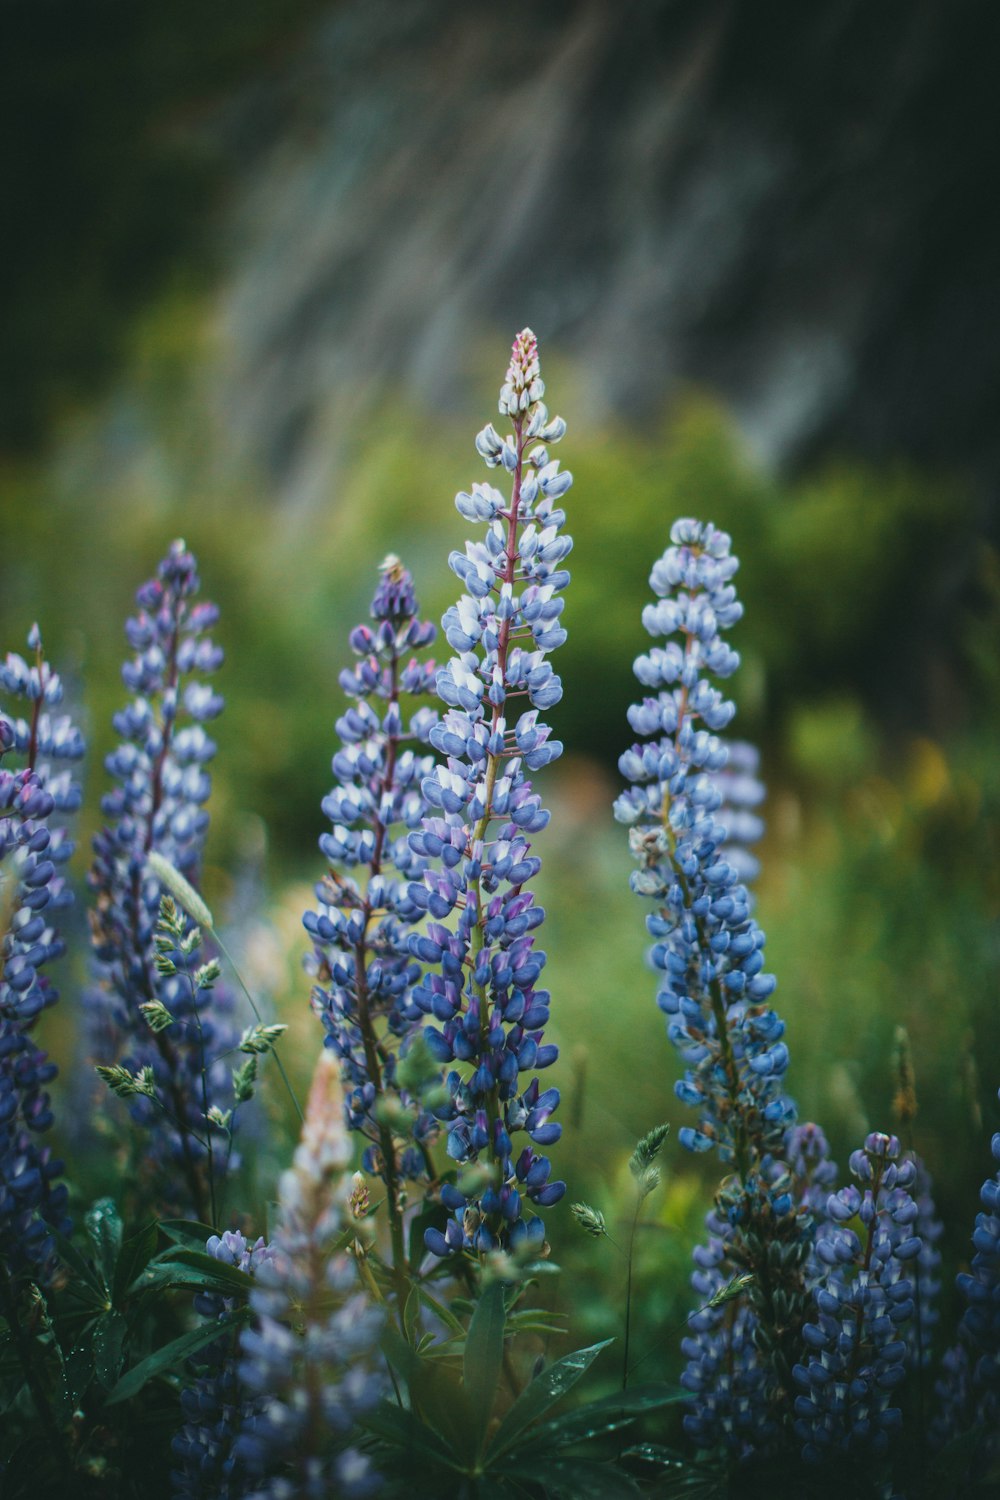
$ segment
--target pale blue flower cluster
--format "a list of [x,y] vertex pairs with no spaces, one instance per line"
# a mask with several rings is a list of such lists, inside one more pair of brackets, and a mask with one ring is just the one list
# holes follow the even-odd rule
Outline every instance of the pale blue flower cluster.
[[62,870],[74,847],[59,817],[77,810],[81,791],[64,764],[82,757],[84,741],[68,716],[51,712],[62,700],[62,684],[45,659],[37,624],[27,638],[33,662],[11,652],[0,666],[0,690],[24,706],[24,714],[0,711],[0,936],[0,1261],[10,1272],[46,1279],[53,1252],[52,1230],[68,1232],[66,1187],[57,1181],[63,1167],[41,1139],[54,1121],[47,1089],[57,1070],[30,1035],[37,1017],[59,997],[45,968],[64,952],[64,943],[55,925],[56,915],[70,904],[73,896]]
[[[162,856],[197,889],[209,817],[206,807],[212,783],[207,767],[217,749],[205,727],[223,708],[223,700],[202,678],[219,667],[223,653],[208,633],[219,616],[214,604],[195,602],[199,586],[195,558],[178,540],[160,564],[156,577],[138,589],[138,612],[125,626],[133,656],[121,673],[133,699],[113,719],[122,742],[106,759],[106,768],[119,784],[101,800],[107,823],[94,841],[92,933],[97,984],[88,994],[91,1051],[99,1064],[120,1064],[134,1074],[150,1068],[154,1094],[136,1093],[129,1104],[133,1120],[148,1133],[143,1157],[151,1194],[161,1202],[207,1221],[209,1212],[208,1142],[217,1133],[216,1175],[227,1156],[224,1139],[211,1114],[229,1101],[230,1075],[224,1057],[237,1043],[232,996],[220,985],[197,992],[192,977],[200,953],[174,954],[176,972],[163,974],[157,969],[156,934],[162,888],[147,863],[151,852]],[[157,1030],[141,1007],[158,1001],[172,1020]]]
[[[319,909],[305,913],[304,924],[315,944],[308,966],[316,981],[311,1004],[326,1028],[326,1044],[340,1058],[349,1126],[366,1137],[363,1169],[382,1178],[395,1196],[402,1181],[428,1175],[428,1146],[439,1128],[433,1114],[411,1103],[397,1084],[398,1058],[423,1017],[411,994],[422,973],[407,944],[410,931],[424,916],[424,907],[413,900],[410,885],[422,875],[427,863],[409,847],[406,833],[419,827],[427,809],[421,787],[433,769],[434,757],[420,752],[438,718],[430,707],[406,712],[406,701],[433,692],[435,665],[413,657],[433,640],[436,627],[419,619],[412,578],[395,556],[385,560],[371,607],[373,626],[359,625],[349,638],[358,663],[341,674],[341,686],[354,703],[336,723],[342,746],[332,760],[336,784],[322,804],[332,826],[319,840],[331,868],[316,887]],[[380,1106],[384,1093],[396,1094],[402,1107],[392,1122]]]
[[561,1198],[565,1184],[550,1181],[550,1161],[534,1149],[557,1141],[561,1128],[551,1118],[560,1100],[556,1088],[542,1090],[534,1073],[554,1062],[558,1049],[542,1040],[549,1013],[549,994],[536,986],[546,958],[533,944],[544,914],[526,887],[541,867],[530,841],[549,821],[529,778],[562,752],[539,716],[559,700],[562,686],[547,657],[566,638],[561,619],[571,540],[561,532],[566,516],[559,503],[573,480],[548,453],[566,431],[562,419],[548,416],[534,335],[526,329],[516,337],[498,408],[513,430],[502,437],[491,423],[478,435],[475,446],[489,467],[502,469],[511,484],[509,497],[485,483],[459,494],[455,503],[464,519],[486,527],[485,536],[448,559],[466,592],[445,614],[442,629],[455,654],[437,674],[437,691],[447,710],[429,738],[446,759],[422,783],[430,813],[409,843],[432,866],[411,894],[433,920],[411,940],[411,952],[427,969],[412,998],[430,1020],[423,1033],[434,1058],[449,1065],[448,1155],[463,1169],[476,1164],[487,1168],[488,1185],[470,1186],[467,1173],[441,1191],[449,1216],[445,1230],[428,1229],[425,1242],[435,1255],[542,1244],[542,1219],[524,1214],[524,1200],[543,1208]]
[[783,1022],[768,1003],[776,980],[764,970],[764,935],[753,919],[745,878],[755,872],[742,845],[760,832],[750,808],[759,800],[751,760],[727,769],[727,749],[717,735],[731,720],[735,709],[710,679],[728,679],[739,665],[739,655],[724,641],[724,634],[743,614],[731,581],[738,566],[727,535],[709,524],[683,519],[672,527],[671,544],[653,569],[650,582],[659,600],[643,609],[643,623],[652,636],[666,639],[635,661],[636,676],[651,693],[629,711],[630,725],[643,739],[620,757],[620,769],[632,786],[615,801],[615,816],[629,827],[631,847],[640,867],[632,875],[633,891],[657,903],[646,923],[655,943],[651,959],[663,975],[657,1002],[668,1017],[668,1034],[688,1067],[675,1092],[699,1112],[698,1126],[682,1128],[679,1140],[694,1152],[718,1147],[723,1160],[735,1160],[742,1175],[779,1150],[796,1111],[781,1088],[788,1061]]

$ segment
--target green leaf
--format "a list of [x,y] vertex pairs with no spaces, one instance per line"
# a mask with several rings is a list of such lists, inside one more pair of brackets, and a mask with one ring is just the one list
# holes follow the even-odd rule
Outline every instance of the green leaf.
[[228,1297],[236,1296],[244,1300],[253,1283],[251,1277],[237,1267],[224,1264],[206,1253],[186,1249],[179,1246],[167,1251],[148,1264],[128,1289],[129,1296],[162,1289],[183,1287],[217,1292]]
[[70,1282],[70,1289],[74,1297],[94,1308],[106,1309],[110,1290],[103,1282],[94,1264],[78,1250],[68,1238],[57,1232],[54,1236],[59,1257],[63,1264],[75,1273]]
[[503,1282],[493,1282],[482,1294],[471,1322],[466,1339],[463,1366],[463,1383],[475,1416],[475,1439],[477,1453],[480,1449],[491,1418],[496,1390],[503,1359],[506,1317]]
[[566,1331],[565,1324],[565,1316],[557,1313],[553,1314],[537,1308],[528,1308],[508,1314],[508,1333],[520,1335],[527,1332],[564,1335]]
[[148,1264],[156,1248],[158,1233],[156,1222],[152,1221],[124,1241],[116,1262],[112,1290],[112,1299],[117,1306],[125,1296],[127,1290]]
[[419,1284],[415,1287],[421,1300],[444,1324],[452,1334],[464,1336],[465,1328],[460,1319],[444,1304],[430,1294],[425,1285]]
[[418,1355],[395,1328],[388,1325],[382,1333],[381,1346],[390,1364],[405,1378],[413,1405],[419,1409],[428,1425],[453,1452],[457,1460],[474,1460],[478,1451],[478,1443],[474,1443],[476,1417],[465,1389],[456,1378],[437,1361]]
[[196,1250],[180,1246],[167,1252],[159,1259],[170,1264],[189,1267],[199,1272],[216,1286],[221,1283],[230,1287],[233,1294],[245,1296],[253,1285],[253,1278],[239,1267],[220,1261],[203,1249]]
[[68,1421],[79,1405],[95,1373],[94,1350],[94,1328],[89,1328],[66,1357],[64,1364],[64,1378],[63,1395]]
[[518,1445],[518,1454],[523,1455],[535,1449],[546,1452],[601,1436],[628,1425],[646,1412],[687,1399],[687,1392],[672,1386],[657,1383],[624,1391],[578,1407],[532,1430],[523,1444]]
[[408,1294],[404,1310],[404,1325],[407,1338],[411,1345],[416,1346],[418,1341],[419,1331],[420,1296],[418,1287],[414,1285]]
[[441,1441],[437,1433],[415,1413],[384,1400],[375,1410],[360,1417],[359,1424],[392,1447],[400,1451],[399,1456],[411,1459],[421,1458],[424,1462],[454,1470],[459,1469],[452,1450]]
[[125,1373],[111,1391],[106,1404],[117,1404],[134,1396],[151,1380],[175,1369],[196,1352],[247,1320],[249,1311],[242,1306],[224,1317],[204,1323],[159,1349]]
[[568,1354],[538,1374],[521,1393],[504,1417],[488,1451],[491,1456],[502,1453],[511,1447],[519,1435],[576,1385],[597,1357],[614,1340],[606,1340],[597,1344]]
[[636,1497],[641,1493],[629,1477],[619,1469],[607,1463],[596,1463],[589,1459],[560,1457],[523,1463],[505,1464],[500,1472],[513,1478],[521,1479],[532,1484],[553,1500],[565,1496],[569,1500],[618,1500],[622,1497]]
[[662,1469],[686,1469],[690,1467],[690,1460],[677,1451],[658,1444],[645,1442],[631,1446],[624,1450],[623,1457],[631,1459],[638,1463],[647,1464]]
[[212,1227],[197,1221],[182,1219],[161,1220],[158,1227],[172,1243],[204,1252],[207,1241],[215,1232]]
[[93,1367],[98,1379],[106,1390],[110,1390],[118,1380],[124,1360],[124,1352],[128,1334],[128,1324],[123,1314],[116,1309],[112,1309],[98,1320],[93,1331]]

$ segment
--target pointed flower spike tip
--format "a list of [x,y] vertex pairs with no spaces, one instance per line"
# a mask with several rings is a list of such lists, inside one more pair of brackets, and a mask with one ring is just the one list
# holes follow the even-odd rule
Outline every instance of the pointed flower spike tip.
[[515,419],[525,416],[544,396],[544,384],[540,377],[540,367],[536,337],[530,328],[525,328],[516,336],[512,346],[511,358],[501,392],[499,409],[502,415],[508,415]]
[[350,1161],[351,1153],[344,1118],[344,1103],[337,1059],[331,1050],[324,1049],[318,1057],[309,1092],[300,1144],[295,1155],[295,1169],[305,1169],[309,1175],[316,1171],[325,1176],[344,1169]]
[[530,388],[531,383],[538,378],[540,371],[537,340],[531,328],[525,328],[516,336],[512,346],[511,360],[506,377],[516,391],[520,391]]

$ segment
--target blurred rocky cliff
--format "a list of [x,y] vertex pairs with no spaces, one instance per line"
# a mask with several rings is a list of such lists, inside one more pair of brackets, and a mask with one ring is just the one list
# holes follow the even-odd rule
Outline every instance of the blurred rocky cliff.
[[1000,468],[993,404],[1000,381],[1000,224],[994,191],[1000,100],[995,81],[1000,12],[991,0],[526,0],[287,0],[254,0],[224,18],[186,0],[165,11],[56,0],[9,11],[6,275],[2,282],[10,349],[5,431],[37,432],[35,390],[87,398],[111,362],[114,322],[144,302],[195,243],[213,260],[220,356],[208,387],[236,442],[286,498],[325,499],[338,443],[383,390],[414,395],[426,406],[461,407],[477,364],[476,340],[528,324],[578,367],[577,415],[656,414],[679,384],[720,392],[760,457],[783,465],[831,448],[955,467],[994,488]]
[[878,458],[899,453],[996,483],[1000,462],[993,402],[1000,387],[1000,226],[994,189],[1000,103],[995,77],[1000,11],[987,0],[888,0],[875,6],[855,0],[557,0],[488,5],[455,0],[343,0],[318,16],[299,52],[232,101],[219,126],[241,185],[226,227],[229,270],[219,297],[227,352],[219,393],[241,439],[286,491],[308,500],[323,492],[331,442],[383,385],[409,390],[426,405],[462,405],[473,335],[532,324],[549,347],[576,358],[584,413],[656,413],[677,384],[696,383],[721,392],[761,457],[784,465],[833,446]]

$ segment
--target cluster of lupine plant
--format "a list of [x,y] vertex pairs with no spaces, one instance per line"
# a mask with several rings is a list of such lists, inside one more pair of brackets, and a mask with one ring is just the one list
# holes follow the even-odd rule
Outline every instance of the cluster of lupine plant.
[[[326,864],[305,918],[316,1058],[299,1144],[257,1223],[238,1145],[247,1109],[274,1074],[293,1093],[279,1055],[284,1028],[241,980],[200,888],[215,747],[205,727],[224,707],[204,678],[223,663],[191,553],[174,542],[126,626],[131,656],[90,880],[91,974],[78,1027],[92,1083],[72,1104],[119,1164],[118,1194],[78,1204],[49,1146],[51,1064],[32,1038],[36,1018],[57,999],[48,968],[64,949],[53,920],[69,901],[67,823],[80,791],[59,764],[84,755],[36,628],[0,669],[0,1469],[3,1495],[322,1498],[384,1494],[555,1496],[771,1492],[810,1495],[851,1483],[864,1495],[989,1492],[1000,1462],[1000,1178],[984,1184],[956,1342],[934,1362],[941,1231],[924,1164],[891,1133],[873,1132],[852,1155],[842,1188],[821,1128],[800,1121],[784,1082],[790,1059],[751,892],[763,794],[753,747],[722,738],[735,712],[720,686],[740,664],[725,635],[741,616],[729,537],[707,523],[677,521],[641,618],[657,643],[634,663],[641,686],[615,814],[628,828],[668,1035],[684,1064],[675,1092],[697,1115],[678,1135],[683,1150],[716,1154],[724,1174],[695,1255],[680,1385],[636,1384],[630,1352],[633,1249],[644,1206],[659,1184],[668,1129],[655,1126],[633,1152],[634,1207],[626,1250],[621,1374],[597,1400],[563,1402],[605,1348],[599,1343],[546,1360],[550,1340],[566,1334],[538,1291],[552,1267],[545,1218],[566,1192],[543,1152],[559,1140],[559,1091],[538,1078],[555,1065],[534,881],[548,818],[532,780],[562,751],[543,718],[562,693],[548,656],[563,640],[568,475],[550,455],[566,426],[547,412],[534,335],[516,337],[498,411],[475,445],[503,487],[478,482],[455,503],[479,535],[448,560],[464,591],[441,621],[450,655],[436,667],[410,575],[396,556],[382,563],[369,620],[352,631],[320,848]],[[911,1123],[915,1098],[904,1036],[899,1045],[899,1120]],[[602,1211],[577,1201],[571,1213],[593,1240],[613,1239]]]

